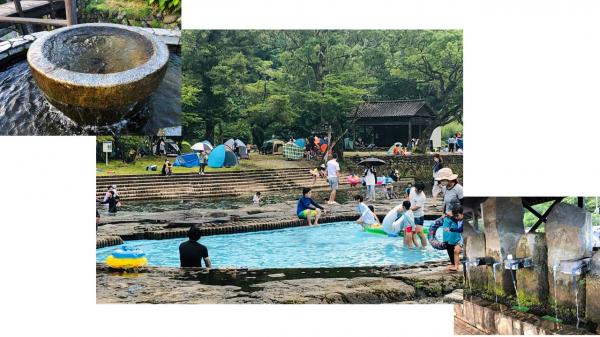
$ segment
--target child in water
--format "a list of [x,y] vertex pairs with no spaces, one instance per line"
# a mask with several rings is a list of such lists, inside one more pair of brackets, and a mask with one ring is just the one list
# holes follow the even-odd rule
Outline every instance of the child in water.
[[357,211],[360,216],[356,222],[360,224],[363,228],[366,227],[372,227],[370,226],[376,227],[380,225],[380,223],[374,211],[374,207],[371,205],[367,206],[363,201],[363,197],[360,195],[355,195],[354,200],[358,202],[357,207]]

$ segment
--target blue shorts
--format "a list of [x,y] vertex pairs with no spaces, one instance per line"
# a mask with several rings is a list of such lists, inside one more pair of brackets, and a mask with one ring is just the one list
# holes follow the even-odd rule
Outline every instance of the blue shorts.
[[339,186],[338,179],[337,177],[331,177],[327,180],[329,180],[329,185],[332,190],[337,190]]
[[418,225],[423,226],[424,222],[424,216],[420,216],[422,217],[415,217],[414,219],[415,225]]

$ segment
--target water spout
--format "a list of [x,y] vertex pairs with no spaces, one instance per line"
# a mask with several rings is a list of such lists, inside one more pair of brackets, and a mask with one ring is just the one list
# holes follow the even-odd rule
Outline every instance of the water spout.
[[[584,259],[562,260],[557,267],[561,273],[571,275],[572,279],[575,296],[576,308],[576,315],[577,323],[576,327],[579,328],[580,323],[579,310],[579,302],[578,290],[577,277],[587,272],[589,269],[591,258],[582,258]],[[555,281],[555,295],[556,293],[556,279]],[[556,301],[556,294],[555,299]]]
[[530,268],[534,266],[533,261],[533,259],[529,257],[523,258],[513,258],[513,256],[512,255],[508,255],[507,259],[504,260],[504,268],[508,270],[516,270],[524,268]]

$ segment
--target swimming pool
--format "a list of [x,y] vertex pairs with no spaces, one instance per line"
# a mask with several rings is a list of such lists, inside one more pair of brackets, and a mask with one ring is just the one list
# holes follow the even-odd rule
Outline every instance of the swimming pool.
[[[208,247],[210,257],[214,267],[251,268],[298,268],[321,267],[349,267],[411,264],[447,259],[446,251],[436,250],[429,246],[425,249],[410,249],[403,247],[403,238],[394,238],[362,232],[360,225],[353,222],[335,222],[312,227],[296,227],[285,229],[234,234],[208,236],[201,238],[200,242]],[[162,266],[179,267],[178,246],[188,238],[180,239],[152,240],[141,240],[127,241],[126,244],[142,249],[146,253],[150,266]],[[96,249],[97,262],[103,262],[117,246]],[[431,220],[424,225],[431,224]]]

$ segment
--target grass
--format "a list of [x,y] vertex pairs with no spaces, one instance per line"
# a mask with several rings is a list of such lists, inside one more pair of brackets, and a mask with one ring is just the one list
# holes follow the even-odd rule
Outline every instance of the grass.
[[94,10],[113,13],[123,13],[127,18],[136,19],[141,19],[152,15],[153,7],[144,0],[93,0],[86,6],[86,10]]
[[[110,160],[108,165],[103,162],[97,162],[96,166],[97,172],[97,176],[122,175],[153,175],[160,174],[160,170],[165,160],[165,157],[153,156],[139,158],[135,163],[125,163],[120,160]],[[290,161],[286,160],[280,155],[261,155],[252,153],[249,160],[241,160],[238,166],[227,168],[213,168],[207,167],[205,172],[219,172],[238,171],[262,169],[282,169],[287,168],[310,167],[315,164],[304,161]],[[173,166],[173,174],[182,173],[194,173],[198,172],[198,167],[191,168],[179,167]],[[159,171],[146,171],[146,167],[152,165],[157,165]],[[170,157],[171,162],[174,162],[175,158]]]

